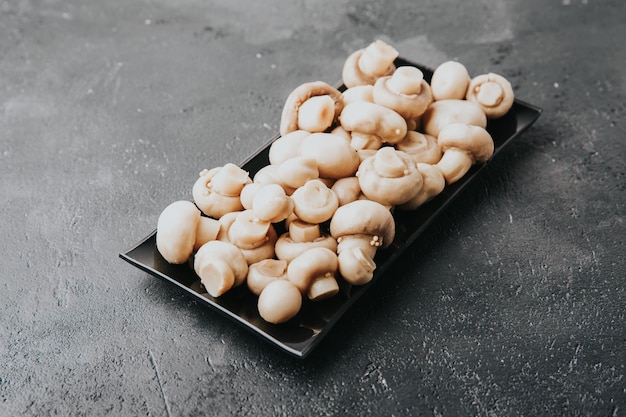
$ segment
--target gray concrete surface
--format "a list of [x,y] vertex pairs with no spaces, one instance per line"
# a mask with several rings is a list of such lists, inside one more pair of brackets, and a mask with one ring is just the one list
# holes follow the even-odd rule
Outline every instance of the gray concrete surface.
[[[625,248],[626,66],[626,3],[620,0],[355,1],[122,1],[0,1],[0,379],[0,416],[389,415],[480,416],[563,415],[621,416],[626,414]],[[117,258],[154,228],[159,212],[174,199],[189,198],[190,185],[201,168],[241,161],[276,133],[283,100],[295,85],[317,79],[335,83],[346,55],[379,37],[392,42],[406,58],[431,66],[455,57],[474,73],[499,72],[511,79],[518,97],[545,109],[539,121],[504,153],[393,267],[386,280],[352,309],[305,362],[292,359],[162,282]]]

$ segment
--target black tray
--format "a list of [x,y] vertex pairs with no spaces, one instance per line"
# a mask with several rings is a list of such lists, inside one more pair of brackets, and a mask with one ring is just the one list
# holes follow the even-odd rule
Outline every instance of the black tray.
[[[237,288],[218,298],[212,297],[203,290],[198,277],[188,264],[172,265],[165,261],[156,248],[156,230],[132,248],[120,254],[121,258],[140,269],[185,291],[188,295],[232,319],[237,323],[252,331],[265,340],[295,357],[304,358],[314,349],[342,316],[388,269],[393,263],[420,235],[445,208],[458,197],[461,191],[479,174],[486,164],[474,166],[462,179],[446,187],[443,192],[430,202],[412,211],[396,211],[394,215],[396,222],[396,235],[392,246],[378,252],[375,259],[377,266],[373,280],[366,285],[358,287],[344,287],[337,296],[322,302],[305,301],[299,314],[289,322],[277,325],[267,323],[259,316],[256,305],[257,298],[243,286]],[[507,145],[535,122],[542,112],[540,108],[516,99],[511,110],[503,117],[489,122],[487,128],[494,140],[495,146],[493,158]],[[278,135],[240,165],[252,176],[261,168],[269,164],[268,156],[270,144],[279,137]],[[408,65],[420,68],[423,72],[426,80],[430,80],[432,70],[398,57],[397,66]]]

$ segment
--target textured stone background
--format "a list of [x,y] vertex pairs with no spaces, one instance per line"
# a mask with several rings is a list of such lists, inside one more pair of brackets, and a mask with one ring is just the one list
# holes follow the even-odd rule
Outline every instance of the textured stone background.
[[[574,415],[619,416],[626,414],[625,248],[626,68],[626,3],[620,0],[342,1],[118,0],[108,1],[0,0],[0,396],[0,415],[144,415],[153,416],[214,415]],[[335,84],[346,55],[379,37],[393,43],[404,57],[433,67],[447,59],[459,59],[475,74],[493,70],[510,78],[519,97],[545,109],[537,123],[493,162],[457,203],[453,204],[392,269],[387,278],[353,308],[306,361],[292,359],[160,281],[118,259],[118,255],[154,229],[159,212],[170,202],[190,196],[190,187],[200,169],[243,160],[276,133],[283,99],[299,83],[320,79]]]

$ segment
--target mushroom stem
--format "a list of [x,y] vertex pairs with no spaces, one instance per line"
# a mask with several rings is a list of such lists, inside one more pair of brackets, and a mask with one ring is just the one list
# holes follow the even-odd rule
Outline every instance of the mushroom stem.
[[374,75],[381,75],[385,74],[399,54],[397,50],[390,45],[380,40],[377,40],[366,47],[359,59],[358,63],[359,67],[365,74]]
[[235,277],[233,272],[229,265],[218,259],[212,259],[212,260],[201,265],[196,268],[196,272],[201,279],[201,281],[209,294],[214,297],[218,297],[226,292],[234,286],[235,281]]
[[397,155],[396,150],[392,147],[383,147],[375,154],[373,163],[376,172],[383,177],[392,178],[396,178],[401,177],[406,174],[407,170],[405,162]]
[[442,173],[448,185],[457,181],[466,174],[473,165],[474,161],[470,154],[466,151],[456,148],[451,148],[445,151],[440,161],[435,165]]
[[319,96],[314,96],[302,103],[298,112],[298,128],[310,132],[322,132],[332,125],[335,115],[335,101],[328,95],[321,95]]
[[353,285],[363,285],[371,281],[376,265],[372,257],[359,247],[355,246],[341,252],[338,256],[338,268],[341,275],[347,282]]
[[502,100],[504,96],[504,93],[501,85],[495,82],[489,81],[475,88],[476,96],[478,102],[482,105],[488,107],[493,107],[498,105]]
[[289,234],[291,238],[294,242],[311,242],[321,237],[321,233],[320,229],[319,224],[309,223],[302,221],[298,219],[294,221],[289,224]]
[[306,292],[308,298],[313,301],[318,301],[329,298],[335,295],[339,292],[339,287],[338,283],[333,274],[327,273],[327,274],[314,278],[311,282]]
[[237,215],[228,232],[228,240],[240,248],[251,249],[262,245],[267,241],[267,237],[271,223],[267,221],[262,221],[254,217],[252,210],[245,210]]

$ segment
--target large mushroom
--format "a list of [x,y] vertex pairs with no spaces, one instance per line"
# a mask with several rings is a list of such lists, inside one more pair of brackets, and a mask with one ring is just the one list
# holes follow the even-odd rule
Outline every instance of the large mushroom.
[[219,230],[219,224],[217,220],[202,216],[199,210],[191,201],[181,200],[169,204],[160,214],[157,222],[156,245],[159,252],[167,262],[174,264],[181,264],[186,262],[191,256],[194,250],[206,242],[215,239]]
[[438,137],[438,141],[443,153],[441,160],[436,164],[437,168],[442,172],[447,184],[454,183],[464,176],[474,164],[486,162],[492,155],[494,151],[494,143],[492,138],[488,131],[481,127],[469,125],[462,123],[454,123],[444,127]]
[[[313,132],[320,132],[327,129],[341,112],[343,108],[343,97],[340,91],[334,87],[322,81],[315,81],[302,84],[292,91],[287,98],[283,108],[280,124],[280,134],[284,135],[297,130],[305,130]],[[306,129],[300,125],[303,121],[306,126]],[[302,109],[304,114],[299,115]]]
[[487,118],[480,106],[472,101],[459,99],[446,99],[432,102],[421,118],[423,133],[430,135],[437,138],[441,129],[445,126],[452,123],[463,123],[482,127],[486,128],[487,122]]
[[271,143],[269,150],[269,160],[270,164],[277,165],[288,159],[299,156],[299,148],[301,143],[304,138],[311,134],[309,131],[303,130],[296,130],[279,137]]
[[338,208],[330,222],[330,234],[338,240],[338,266],[340,275],[349,283],[355,285],[363,285],[371,280],[376,266],[374,259],[377,249],[388,247],[392,242],[395,236],[395,224],[394,219],[389,209],[381,204],[374,201],[364,199],[352,202]]
[[320,178],[331,179],[336,179],[354,175],[360,163],[359,157],[355,149],[341,136],[331,133],[313,133],[304,139],[300,147],[300,156],[308,158],[313,158],[317,163],[317,168]]
[[403,66],[397,68],[392,75],[379,78],[376,82],[373,89],[373,94],[374,102],[389,108],[395,111],[406,119],[412,120],[422,115],[432,101],[432,95],[430,87],[426,80],[424,79],[422,71],[415,67],[411,66]]
[[360,85],[374,84],[376,80],[380,77],[391,74],[395,69],[394,61],[399,56],[399,52],[389,44],[381,40],[376,40],[365,48],[356,51],[349,55],[344,64],[342,72],[342,79],[345,86],[349,88]]
[[485,113],[487,117],[491,119],[500,117],[505,115],[513,105],[514,99],[514,93],[511,84],[504,76],[493,73],[488,73],[474,77],[469,84],[466,95],[466,99],[478,104]]
[[286,322],[295,317],[300,310],[302,305],[302,293],[294,284],[287,280],[278,279],[266,285],[261,292],[257,301],[257,306],[260,316],[266,321],[273,324],[278,324]]
[[414,160],[407,154],[392,147],[386,146],[377,151],[375,155],[366,159],[360,164],[357,175],[362,193],[368,198],[386,206],[392,206],[404,203],[416,195],[422,186],[423,180]]

